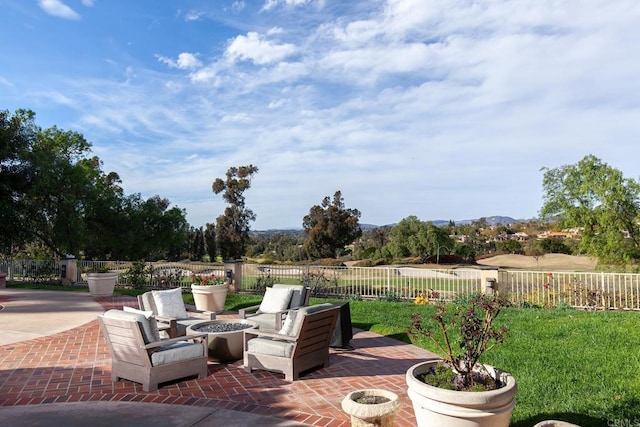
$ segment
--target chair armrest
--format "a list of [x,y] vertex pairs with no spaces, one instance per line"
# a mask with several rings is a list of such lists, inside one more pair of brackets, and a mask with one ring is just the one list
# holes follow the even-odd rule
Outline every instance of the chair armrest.
[[257,330],[252,329],[250,330],[244,330],[245,339],[248,335],[252,335],[256,337],[267,337],[274,338],[282,340],[294,342],[298,340],[298,337],[280,334],[275,331],[261,330],[263,331]]
[[259,308],[260,304],[256,305],[243,308],[239,310],[239,315],[240,319],[246,319],[247,314],[255,314]]
[[216,313],[214,312],[199,310],[195,309],[195,307],[187,306],[185,306],[186,309],[188,314],[190,313],[195,315],[196,316],[191,316],[189,317],[194,317],[201,318],[205,320],[215,320],[216,318]]
[[145,345],[144,348],[148,350],[156,349],[156,348],[172,344],[179,342],[182,342],[190,340],[198,340],[202,339],[208,341],[208,333],[199,333],[201,334],[196,334],[178,337],[174,338],[164,339],[150,343]]
[[178,336],[177,319],[173,318],[166,317],[160,316],[156,316],[156,320],[158,323],[160,331],[166,331],[170,338]]

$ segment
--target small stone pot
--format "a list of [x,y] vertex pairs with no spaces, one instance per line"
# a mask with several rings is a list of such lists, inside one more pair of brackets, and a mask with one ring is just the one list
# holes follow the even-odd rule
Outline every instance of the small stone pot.
[[[385,427],[392,427],[395,415],[399,412],[402,407],[402,403],[395,393],[379,389],[365,389],[354,391],[350,393],[343,399],[341,404],[343,411],[351,416],[351,425],[354,427],[370,427],[374,426]],[[359,403],[360,398],[374,398],[379,397],[385,398],[386,401],[382,403]]]

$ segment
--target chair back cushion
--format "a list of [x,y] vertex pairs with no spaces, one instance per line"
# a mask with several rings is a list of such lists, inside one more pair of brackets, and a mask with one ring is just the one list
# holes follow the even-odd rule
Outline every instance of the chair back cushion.
[[152,291],[153,298],[157,309],[157,316],[179,319],[187,318],[187,314],[183,299],[182,298],[182,288],[174,288],[176,289],[157,291]]
[[294,311],[298,312],[297,313],[291,331],[289,335],[294,336],[298,336],[300,332],[304,319],[307,314],[311,314],[320,311],[334,307],[334,305],[330,303],[325,303],[317,305],[302,307]]
[[268,287],[259,308],[258,313],[275,313],[287,310],[290,302],[293,291],[291,288],[278,288]]
[[305,293],[306,289],[305,286],[301,285],[273,284],[275,285],[271,286],[275,289],[278,288],[288,288],[292,289],[292,293],[288,308],[296,308],[302,306],[305,300]]
[[145,344],[148,344],[157,341],[156,336],[158,333],[156,325],[155,333],[149,321],[144,315],[136,313],[126,312],[122,310],[112,309],[104,313],[104,317],[123,320],[134,322],[138,322],[142,335]]
[[297,315],[298,310],[290,310],[287,314],[282,327],[278,332],[279,334],[292,336],[293,329]]
[[134,308],[126,306],[123,306],[123,311],[131,313],[140,314],[144,316],[148,320],[153,340],[151,341],[154,342],[160,340],[160,336],[158,328],[157,321],[154,315],[153,311],[146,311],[138,310]]

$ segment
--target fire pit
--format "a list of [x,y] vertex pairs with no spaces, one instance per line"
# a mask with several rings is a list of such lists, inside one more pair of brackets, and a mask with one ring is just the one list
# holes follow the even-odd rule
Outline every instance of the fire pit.
[[247,329],[254,329],[258,327],[257,323],[246,319],[222,319],[218,320],[204,321],[187,327],[186,334],[208,333],[209,360],[217,362],[232,362],[243,358],[243,331]]

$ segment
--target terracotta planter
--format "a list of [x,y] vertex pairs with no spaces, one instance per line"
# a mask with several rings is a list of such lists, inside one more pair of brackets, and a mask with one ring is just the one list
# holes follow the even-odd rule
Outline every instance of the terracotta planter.
[[492,376],[499,375],[500,381],[507,384],[500,389],[482,392],[467,392],[441,389],[427,384],[417,379],[416,375],[426,372],[432,366],[440,362],[436,360],[415,364],[406,373],[406,381],[408,388],[408,395],[412,401],[418,427],[436,426],[449,427],[453,426],[478,427],[508,427],[514,405],[517,388],[515,378],[507,373],[502,372],[489,365],[484,365]]
[[[399,412],[402,407],[402,403],[396,394],[385,390],[375,389],[365,389],[354,391],[350,393],[343,399],[341,404],[343,411],[351,416],[351,425],[355,427],[375,426],[386,427],[392,427],[395,415]],[[360,398],[372,398],[379,397],[386,398],[387,402],[377,403],[363,403],[357,402]]]
[[195,304],[197,310],[219,313],[223,311],[228,291],[228,284],[212,285],[200,285],[192,284],[191,288]]
[[112,296],[117,280],[118,276],[118,272],[113,272],[97,273],[93,272],[87,274],[87,280],[89,289],[92,296]]

